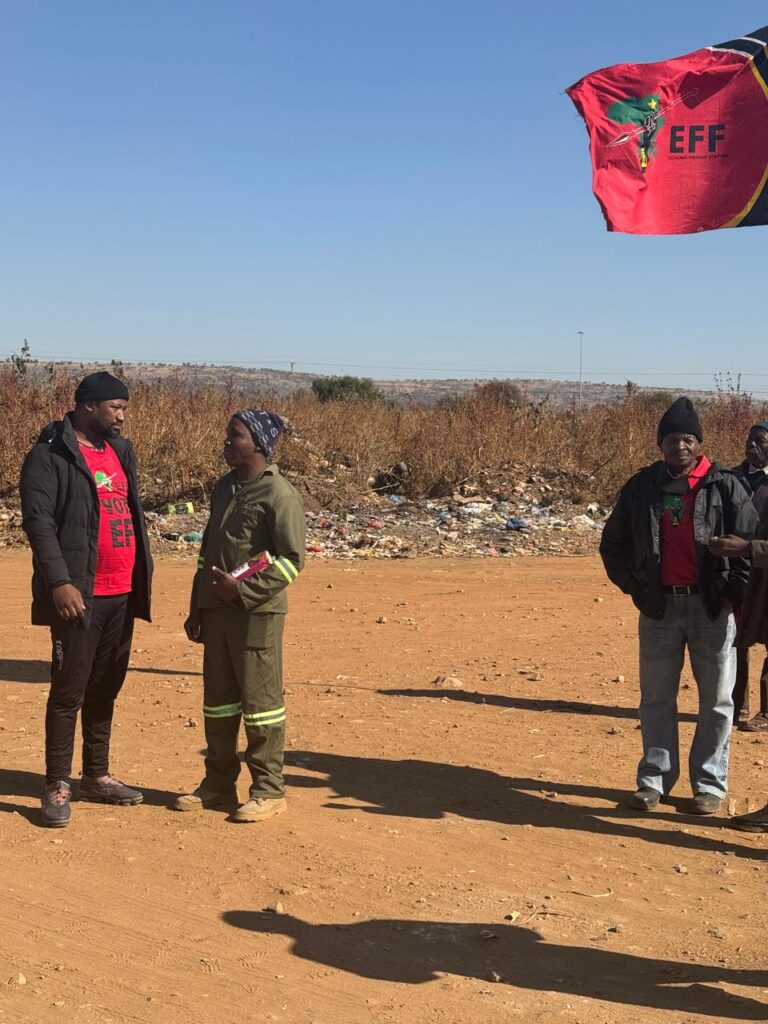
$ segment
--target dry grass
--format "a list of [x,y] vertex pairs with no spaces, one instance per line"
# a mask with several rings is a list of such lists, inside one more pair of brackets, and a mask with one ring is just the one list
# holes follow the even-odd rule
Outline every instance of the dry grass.
[[[181,375],[159,383],[128,377],[131,395],[126,432],[134,441],[139,455],[142,491],[149,507],[181,498],[200,499],[224,469],[220,454],[224,427],[231,412],[246,405],[263,404],[289,418],[295,431],[282,442],[279,461],[317,501],[331,500],[335,490],[328,477],[335,477],[347,497],[366,488],[369,476],[402,460],[410,467],[407,488],[412,497],[449,490],[462,481],[513,482],[520,465],[546,467],[573,475],[574,498],[610,501],[623,481],[637,468],[657,458],[654,435],[663,407],[632,393],[620,405],[593,405],[580,413],[527,406],[512,409],[488,396],[467,398],[448,408],[397,407],[384,403],[320,403],[308,392],[277,400],[224,387],[217,389],[195,387]],[[0,368],[0,497],[15,496],[21,461],[43,425],[69,410],[76,380],[54,366],[45,380],[19,375],[10,364]],[[731,465],[740,460],[748,426],[765,415],[748,396],[720,395],[701,409],[707,453]],[[314,487],[317,478],[325,478],[325,488]]]

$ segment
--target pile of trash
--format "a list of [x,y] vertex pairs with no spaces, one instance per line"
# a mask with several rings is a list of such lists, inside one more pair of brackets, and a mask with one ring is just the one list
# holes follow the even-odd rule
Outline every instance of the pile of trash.
[[0,547],[21,547],[26,546],[26,539],[21,528],[22,516],[18,505],[0,504]]
[[[394,489],[367,491],[330,508],[307,508],[307,551],[310,556],[337,558],[399,558],[429,556],[476,557],[508,557],[544,554],[574,555],[596,553],[603,524],[609,510],[594,502],[582,503],[574,492],[573,482],[566,474],[529,472],[511,485],[493,486],[488,483],[466,483],[446,496],[412,499]],[[153,549],[156,553],[197,554],[208,515],[208,506],[180,501],[146,514]],[[25,546],[18,507],[0,506],[0,547]]]
[[379,499],[375,507],[368,503],[332,513],[325,511],[307,513],[307,552],[316,556],[351,558],[398,558],[428,556],[495,557],[542,554],[585,554],[596,552],[607,511],[594,504],[581,508],[564,503],[540,504],[536,502],[512,501],[494,496],[467,496],[456,494],[447,499],[425,499],[410,501],[396,494]]

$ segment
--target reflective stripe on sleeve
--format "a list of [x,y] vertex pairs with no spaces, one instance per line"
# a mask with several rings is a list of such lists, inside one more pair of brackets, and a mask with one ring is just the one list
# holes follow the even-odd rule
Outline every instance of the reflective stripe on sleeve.
[[299,570],[289,559],[284,556],[277,556],[273,563],[282,574],[289,584],[299,576]]

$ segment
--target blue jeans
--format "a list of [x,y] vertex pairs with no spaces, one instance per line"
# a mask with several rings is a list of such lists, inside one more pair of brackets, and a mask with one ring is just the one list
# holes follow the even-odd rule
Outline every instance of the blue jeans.
[[733,717],[732,695],[736,671],[736,651],[733,645],[736,630],[733,612],[723,610],[715,621],[710,620],[699,594],[680,596],[667,594],[664,620],[656,620],[641,614],[639,624],[640,668],[640,718],[643,746],[643,756],[638,767],[637,785],[669,794],[680,775],[677,698],[686,645],[699,695],[697,724],[689,758],[690,781],[694,794],[707,793],[722,797],[726,794],[730,737]]

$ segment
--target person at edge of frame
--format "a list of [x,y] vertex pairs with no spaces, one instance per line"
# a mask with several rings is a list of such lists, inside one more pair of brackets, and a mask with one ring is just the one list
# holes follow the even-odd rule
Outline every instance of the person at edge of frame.
[[[759,536],[764,534],[768,525],[768,421],[754,424],[749,430],[745,446],[745,460],[732,470],[750,495],[760,521]],[[756,732],[768,730],[768,657],[764,658],[759,683],[760,703],[758,712],[749,719],[749,647],[742,644],[737,647],[737,672],[733,696],[734,702],[734,723],[741,731]],[[750,590],[763,592],[763,586],[759,578],[766,571],[753,565],[750,580]],[[737,624],[741,618],[743,612],[737,609]]]
[[[710,551],[717,557],[731,559],[746,558],[751,561],[752,571],[737,635],[737,645],[768,644],[768,570],[768,540],[764,538],[768,533],[768,529],[764,520],[759,531],[762,536],[749,540],[736,535],[713,536],[709,544]],[[744,831],[756,833],[768,833],[768,803],[765,806],[753,812],[731,818],[729,822],[731,827]]]
[[62,828],[71,821],[70,782],[77,715],[81,711],[82,741],[82,775],[78,790],[79,800],[131,806],[142,802],[142,795],[110,774],[109,755],[114,704],[127,673],[135,618],[150,620],[152,562],[145,520],[139,498],[136,461],[132,443],[121,436],[129,394],[125,383],[104,370],[85,376],[74,393],[75,408],[61,420],[47,424],[23,462],[20,481],[22,523],[33,553],[32,624],[50,626],[52,642],[51,686],[45,716],[46,781],[41,808],[42,825]]
[[701,449],[703,435],[700,420],[689,398],[681,397],[662,416],[656,436],[662,459],[640,470],[625,484],[602,533],[600,551],[608,577],[625,593],[629,594],[639,611],[640,718],[643,752],[637,771],[637,789],[628,802],[635,810],[649,811],[670,794],[680,775],[677,698],[686,647],[698,691],[697,724],[689,756],[689,773],[693,797],[688,809],[695,814],[717,814],[727,791],[728,761],[733,712],[732,696],[736,667],[734,606],[742,603],[749,574],[747,564],[741,557],[728,560],[710,554],[708,543],[712,536],[731,534],[750,539],[759,523],[753,504],[738,479],[721,464],[711,463]]
[[[305,519],[301,498],[273,461],[274,447],[285,427],[278,415],[258,409],[243,409],[233,415],[226,428],[224,459],[232,469],[213,486],[210,518],[205,529],[185,629],[190,641],[204,644],[204,716],[207,747],[204,778],[193,793],[180,795],[173,806],[179,811],[237,805],[236,784],[240,769],[237,740],[242,719],[247,742],[244,760],[251,777],[249,799],[232,814],[235,822],[260,822],[287,810],[283,773],[286,713],[283,692],[282,649],[287,602],[286,587],[296,579],[304,566]],[[272,564],[254,576],[238,581],[231,572],[264,550],[272,556]]]

